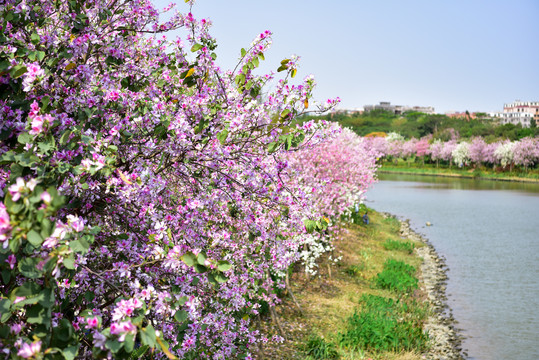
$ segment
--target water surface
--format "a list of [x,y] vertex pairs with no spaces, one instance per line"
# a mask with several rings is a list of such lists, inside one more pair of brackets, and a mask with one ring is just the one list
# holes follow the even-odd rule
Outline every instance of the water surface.
[[[539,184],[506,182],[405,175],[380,174],[381,181],[367,192],[368,206],[380,211],[385,211],[410,220],[412,228],[428,237],[440,255],[445,256],[449,267],[448,302],[465,338],[462,344],[470,359],[539,359]],[[425,222],[431,222],[434,226],[427,227]]]

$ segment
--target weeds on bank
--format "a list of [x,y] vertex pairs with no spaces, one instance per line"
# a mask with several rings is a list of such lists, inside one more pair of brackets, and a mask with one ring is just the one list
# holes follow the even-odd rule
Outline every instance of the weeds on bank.
[[413,243],[408,241],[402,241],[390,239],[387,239],[383,245],[386,250],[395,250],[408,252],[410,254],[414,253],[413,252],[415,247]]
[[379,273],[376,279],[376,285],[382,289],[394,290],[401,293],[409,293],[418,287],[418,280],[414,275],[416,271],[414,267],[403,262],[393,259],[387,259],[384,265],[383,271]]
[[416,303],[410,305],[400,301],[380,296],[365,294],[360,301],[360,307],[348,320],[347,330],[339,334],[339,341],[340,345],[354,349],[361,349],[379,351],[395,351],[410,350],[423,351],[428,345],[428,336],[422,329],[422,321],[426,313],[420,310],[416,312],[413,308],[420,308]]
[[340,355],[334,343],[326,341],[325,339],[317,335],[312,335],[307,341],[305,348],[305,352],[307,356],[307,359],[318,360],[324,360],[339,359]]

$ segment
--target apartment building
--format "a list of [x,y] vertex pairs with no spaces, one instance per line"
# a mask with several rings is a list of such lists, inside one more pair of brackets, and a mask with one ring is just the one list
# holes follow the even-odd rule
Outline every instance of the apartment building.
[[531,120],[535,118],[536,124],[539,123],[539,102],[524,102],[517,99],[514,103],[504,104],[502,124],[506,124],[510,123],[515,125],[520,124],[524,127],[529,127],[531,124]]

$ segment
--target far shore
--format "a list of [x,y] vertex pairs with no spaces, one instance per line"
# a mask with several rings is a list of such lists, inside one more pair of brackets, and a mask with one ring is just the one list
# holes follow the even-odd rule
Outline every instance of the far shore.
[[405,168],[397,170],[391,169],[384,169],[383,165],[378,171],[379,173],[396,174],[408,175],[431,176],[443,177],[462,178],[470,179],[487,180],[499,181],[516,182],[539,183],[539,179],[533,178],[516,177],[512,176],[505,177],[501,176],[500,177],[476,175],[472,173],[468,174],[450,173],[439,172],[434,169],[409,168]]

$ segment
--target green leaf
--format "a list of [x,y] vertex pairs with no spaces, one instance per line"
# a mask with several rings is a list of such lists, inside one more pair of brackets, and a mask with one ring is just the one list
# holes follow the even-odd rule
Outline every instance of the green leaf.
[[10,318],[11,314],[10,308],[12,303],[9,299],[0,299],[0,322],[3,323],[7,321]]
[[39,304],[47,308],[48,308],[54,305],[55,301],[55,295],[54,291],[50,288],[45,288],[37,297]]
[[227,277],[220,273],[216,273],[218,274],[215,274],[215,278],[217,282],[222,283],[226,282],[228,279]]
[[133,351],[134,347],[134,339],[135,335],[131,334],[127,334],[127,335],[124,340],[124,351],[128,353],[130,353]]
[[61,319],[57,327],[54,328],[54,336],[60,340],[64,342],[65,342],[69,341],[72,336],[74,332],[73,326],[72,326],[70,321],[64,318],[65,319]]
[[205,262],[207,258],[206,254],[204,252],[200,252],[197,257],[197,260],[198,264],[203,265],[205,265]]
[[107,340],[104,346],[114,353],[116,353],[123,347],[123,343],[116,340]]
[[205,266],[198,264],[196,264],[195,267],[195,271],[198,273],[203,273],[207,271],[207,268]]
[[20,135],[19,133],[18,139],[17,139],[19,143],[24,144],[26,144],[32,142],[33,138],[32,137],[29,133],[21,133]]
[[142,328],[140,334],[142,344],[146,345],[152,348],[156,347],[156,337],[155,330],[151,324],[149,324],[146,328]]
[[2,279],[5,284],[9,283],[9,282],[11,278],[11,271],[8,269],[3,269],[1,273]]
[[291,73],[291,77],[294,78],[297,72],[297,69],[293,68],[295,69],[292,69]]
[[279,145],[279,142],[273,142],[268,145],[268,151],[270,154],[276,151]]
[[222,261],[218,261],[218,264],[217,269],[222,272],[225,272],[232,268],[232,264],[229,263],[229,262],[221,260]]
[[289,109],[285,109],[285,111],[284,109],[280,116],[281,118],[281,120],[285,120],[288,115],[289,115],[291,111]]
[[47,312],[47,309],[40,305],[34,305],[29,308],[28,308],[26,312],[27,318],[27,322],[33,324],[47,324],[50,320],[50,315],[48,310]]
[[175,313],[174,317],[178,323],[182,323],[186,320],[188,319],[188,312],[184,310],[179,310]]
[[27,70],[26,66],[22,65],[16,65],[18,66],[14,66],[10,71],[10,73],[11,77],[15,79],[18,78],[27,72]]
[[137,349],[131,354],[130,359],[131,360],[137,360],[143,358],[144,354],[150,349],[150,346],[146,345],[143,345]]
[[191,52],[195,52],[201,49],[202,47],[203,49],[203,45],[201,44],[196,43],[192,46],[191,51]]
[[179,298],[181,299],[177,299],[179,300],[175,302],[176,307],[177,306],[182,306],[187,302],[188,298],[187,296],[183,296],[181,297]]
[[40,234],[34,230],[31,230],[27,235],[27,239],[33,246],[37,248],[42,244],[44,240]]
[[60,144],[65,145],[67,143],[72,132],[70,130],[66,130],[62,135],[60,138]]
[[89,244],[84,237],[81,237],[80,239],[72,241],[69,244],[70,248],[75,252],[79,253],[84,254],[88,252],[90,246]]
[[41,275],[41,271],[37,270],[37,266],[41,259],[28,257],[21,260],[18,265],[18,268],[22,275],[28,278],[32,279],[39,278]]
[[316,222],[312,220],[306,219],[308,220],[304,220],[304,224],[307,232],[310,233],[311,233],[315,230]]
[[40,41],[40,36],[36,33],[32,33],[31,38],[31,42],[35,45],[39,43]]
[[76,345],[67,347],[62,349],[62,354],[66,360],[74,360],[78,353],[79,348],[80,344],[78,344]]
[[73,270],[75,269],[75,263],[74,254],[70,254],[68,257],[64,258],[63,263],[63,264],[66,269]]
[[220,132],[217,136],[217,139],[220,141],[221,145],[224,145],[228,136],[228,130],[224,129],[224,130]]
[[288,64],[290,61],[290,59],[285,59],[281,61],[281,65],[283,65],[283,66]]
[[241,57],[245,57],[247,53],[247,52],[243,47],[241,50]]
[[194,266],[196,263],[196,256],[192,253],[188,252],[190,253],[187,253],[182,256],[181,255],[181,259],[186,265],[190,266]]

